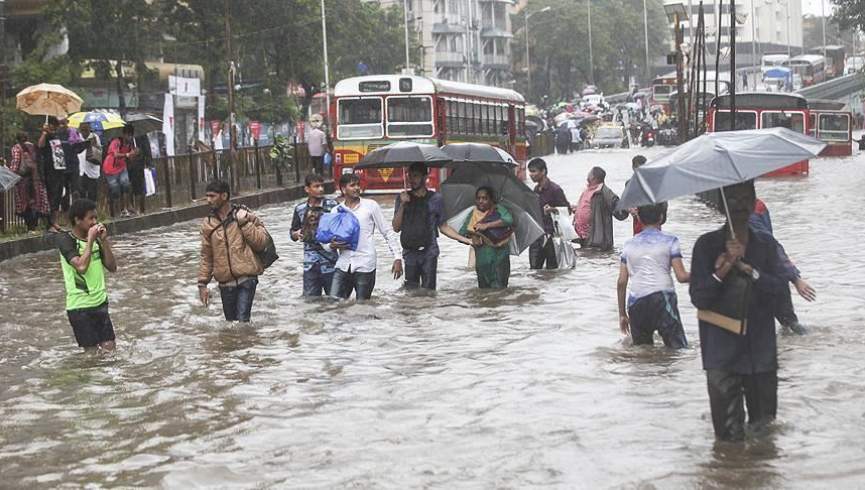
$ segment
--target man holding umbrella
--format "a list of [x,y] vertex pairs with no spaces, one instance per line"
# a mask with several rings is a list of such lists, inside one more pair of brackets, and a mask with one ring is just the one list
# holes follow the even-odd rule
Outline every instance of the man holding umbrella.
[[699,328],[703,366],[706,372],[712,419],[716,438],[723,440],[742,440],[745,434],[745,402],[747,406],[749,425],[756,431],[775,419],[777,408],[777,349],[773,307],[786,285],[783,268],[778,255],[779,245],[770,235],[753,230],[747,223],[754,208],[756,196],[752,180],[745,183],[726,187],[724,191],[730,220],[721,229],[704,234],[696,242],[693,252],[690,292],[692,303],[701,311],[717,310],[731,284],[729,277],[739,275],[751,283],[744,312],[747,330],[741,333],[732,332],[718,326],[718,322],[708,321],[701,316]]
[[467,245],[471,245],[471,240],[461,235],[446,222],[443,199],[441,194],[427,189],[428,168],[424,163],[416,162],[410,165],[408,175],[409,190],[401,192],[396,200],[394,216],[392,221],[393,231],[400,233],[400,241],[402,246],[406,287],[412,289],[420,287],[429,290],[436,290],[437,266],[439,251],[437,240],[437,229],[444,235]]

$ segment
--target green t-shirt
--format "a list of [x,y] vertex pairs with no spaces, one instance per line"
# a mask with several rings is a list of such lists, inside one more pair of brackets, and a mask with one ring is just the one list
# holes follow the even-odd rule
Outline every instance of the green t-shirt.
[[92,248],[91,260],[87,270],[84,274],[79,273],[71,263],[72,258],[81,256],[86,247],[87,242],[74,236],[70,231],[58,237],[57,245],[61,256],[60,261],[64,277],[66,292],[66,311],[99,307],[108,300],[101,250],[98,241],[94,241]]

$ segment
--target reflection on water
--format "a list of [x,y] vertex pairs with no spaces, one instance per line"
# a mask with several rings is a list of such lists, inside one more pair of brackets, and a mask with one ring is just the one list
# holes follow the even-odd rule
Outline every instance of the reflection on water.
[[[861,236],[856,210],[865,208],[863,159],[814,161],[808,178],[758,182],[758,192],[771,209],[777,235],[820,296],[815,305],[794,299],[800,317],[813,329],[810,337],[780,337],[779,419],[767,436],[739,444],[716,444],[713,439],[695,319],[685,287],[677,286],[690,347],[681,351],[630,345],[619,337],[616,301],[617,254],[578,253],[578,266],[572,271],[530,271],[525,257],[513,258],[511,288],[503,291],[477,291],[474,272],[466,268],[466,247],[443,239],[437,295],[403,291],[386,273],[389,260],[384,247],[375,298],[367,303],[301,300],[301,249],[287,238],[291,204],[261,210],[283,256],[261,280],[250,326],[225,324],[218,302],[207,309],[196,303],[197,223],[187,223],[124,237],[117,242],[121,271],[110,278],[111,311],[118,332],[119,352],[109,357],[85,356],[76,348],[63,310],[63,285],[55,251],[0,263],[4,314],[0,324],[0,461],[5,487],[52,487],[61,485],[276,488],[378,487],[741,488],[857,488],[865,478],[862,450],[865,387],[865,351]],[[550,158],[551,177],[576,201],[591,165],[605,166],[610,187],[620,191],[630,172],[631,151],[609,151]],[[697,236],[720,225],[720,217],[693,199],[673,201],[666,229],[680,236],[687,261]],[[630,222],[615,222],[617,246],[629,236]],[[390,215],[392,197],[381,201]]]

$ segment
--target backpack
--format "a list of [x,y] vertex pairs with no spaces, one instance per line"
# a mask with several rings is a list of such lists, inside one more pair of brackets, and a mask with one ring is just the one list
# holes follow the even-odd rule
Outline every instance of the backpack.
[[428,202],[433,193],[428,191],[424,197],[418,198],[412,195],[409,203],[400,205],[405,206],[400,236],[400,241],[403,248],[407,250],[418,250],[426,247],[430,245],[432,241],[432,235],[430,223],[430,216]]
[[[261,263],[264,270],[270,267],[279,257],[277,253],[274,241],[270,233],[265,229],[266,237],[265,247],[259,251],[253,250],[253,252]],[[235,215],[238,209],[241,209],[241,206],[234,206],[231,215],[231,220],[235,220]]]

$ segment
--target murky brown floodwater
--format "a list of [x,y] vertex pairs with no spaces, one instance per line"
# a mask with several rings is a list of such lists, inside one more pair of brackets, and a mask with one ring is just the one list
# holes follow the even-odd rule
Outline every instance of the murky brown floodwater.
[[[0,380],[0,487],[117,486],[184,488],[531,488],[853,488],[865,486],[865,313],[861,210],[865,208],[865,157],[814,161],[810,178],[760,181],[757,191],[770,207],[778,236],[819,293],[817,304],[794,300],[801,319],[814,329],[811,336],[781,338],[780,418],[771,437],[739,447],[714,445],[693,310],[684,287],[679,286],[680,303],[691,348],[683,352],[622,346],[618,332],[615,293],[616,255],[583,255],[575,271],[530,272],[525,255],[514,260],[510,290],[477,292],[464,247],[444,239],[436,297],[407,296],[384,272],[379,275],[376,299],[369,304],[301,302],[301,248],[287,239],[291,204],[262,210],[283,257],[261,280],[251,327],[229,326],[221,320],[218,304],[204,310],[196,298],[197,223],[187,223],[118,239],[120,270],[108,284],[120,348],[116,358],[89,359],[76,348],[63,308],[63,289],[56,251],[0,263]],[[611,187],[619,192],[630,173],[631,151],[609,151],[550,158],[552,176],[575,201],[592,164],[605,166]],[[674,200],[666,229],[679,235],[688,259],[695,239],[722,221],[695,199]],[[615,224],[618,246],[630,235],[630,223]]]

